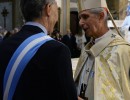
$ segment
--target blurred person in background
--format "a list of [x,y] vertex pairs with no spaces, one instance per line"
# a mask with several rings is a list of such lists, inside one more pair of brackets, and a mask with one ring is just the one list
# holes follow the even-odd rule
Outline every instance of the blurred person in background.
[[17,28],[12,29],[14,30],[8,31],[7,31],[3,38],[3,40],[4,40],[13,35],[19,32],[19,29]]
[[51,37],[54,38],[56,40],[61,42],[62,40],[62,35],[61,35],[59,30],[56,29],[52,32]]
[[84,48],[85,44],[87,41],[83,32],[81,32],[75,35],[76,39],[77,47],[78,47],[80,51]]
[[71,33],[70,29],[67,29],[67,33],[64,35],[63,35],[62,39],[62,43],[64,43],[69,49],[71,53],[71,58],[74,58],[79,57],[80,53],[80,51],[77,46],[76,39],[75,35],[72,33]]

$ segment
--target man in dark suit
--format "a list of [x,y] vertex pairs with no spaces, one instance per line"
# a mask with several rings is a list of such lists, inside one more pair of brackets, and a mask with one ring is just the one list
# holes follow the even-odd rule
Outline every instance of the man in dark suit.
[[[51,33],[56,22],[58,18],[57,4],[55,0],[21,0],[20,6],[24,17],[26,21],[25,25],[22,27],[20,31],[2,42],[0,45],[0,100],[77,100],[77,96],[75,87],[73,79],[72,71],[71,58],[70,53],[67,47],[61,43],[52,39],[47,34]],[[42,40],[39,39],[43,39],[43,42],[37,42]],[[29,49],[31,45],[32,49]],[[22,46],[23,50],[20,50]],[[32,45],[36,44],[37,45],[33,46]],[[31,56],[32,58],[29,57]]]

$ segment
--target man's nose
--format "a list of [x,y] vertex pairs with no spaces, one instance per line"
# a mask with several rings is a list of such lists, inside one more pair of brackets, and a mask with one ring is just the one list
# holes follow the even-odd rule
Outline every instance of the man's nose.
[[84,24],[84,21],[81,19],[79,20],[79,24],[82,28]]

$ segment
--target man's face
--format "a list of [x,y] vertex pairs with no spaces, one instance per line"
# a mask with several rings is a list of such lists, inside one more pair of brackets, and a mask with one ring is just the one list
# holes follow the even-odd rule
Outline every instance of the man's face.
[[96,37],[98,34],[100,28],[98,27],[100,27],[99,20],[98,16],[95,14],[90,13],[89,10],[85,10],[79,13],[79,24],[84,31],[86,35],[92,37]]

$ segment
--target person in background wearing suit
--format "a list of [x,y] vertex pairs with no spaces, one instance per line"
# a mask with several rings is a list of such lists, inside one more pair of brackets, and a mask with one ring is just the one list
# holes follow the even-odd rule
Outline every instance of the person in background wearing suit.
[[80,51],[77,46],[76,39],[75,35],[72,33],[71,33],[70,29],[67,29],[67,33],[62,37],[62,43],[64,43],[69,49],[71,53],[71,58],[74,58],[79,57],[80,53]]
[[82,9],[80,9],[79,16],[79,23],[82,28],[85,32],[85,34],[93,38],[85,47],[82,52],[78,62],[74,77],[75,83],[77,83],[77,91],[79,96],[79,100],[129,100],[130,98],[130,80],[129,76],[130,64],[130,44],[127,42],[119,35],[110,30],[107,25],[108,12],[106,2],[105,0],[82,0],[78,1],[80,2]]
[[52,32],[51,37],[60,42],[61,42],[62,38],[62,36],[59,30],[56,29]]
[[53,32],[53,28],[58,19],[58,8],[57,4],[55,0],[21,0],[20,4],[21,10],[26,22],[18,33],[14,35],[3,41],[0,45],[0,100],[54,100],[77,100],[76,88],[73,79],[71,60],[71,56],[68,48],[63,44],[55,40],[46,34]]

